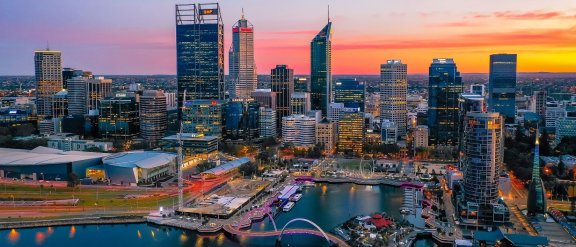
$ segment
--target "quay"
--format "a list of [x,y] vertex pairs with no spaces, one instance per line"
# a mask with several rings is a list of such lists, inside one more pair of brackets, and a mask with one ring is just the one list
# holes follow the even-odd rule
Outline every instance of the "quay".
[[140,216],[102,216],[100,217],[85,217],[79,218],[57,219],[47,220],[25,221],[4,222],[0,222],[0,230],[22,228],[48,227],[57,226],[80,225],[86,225],[109,224],[127,224],[142,223],[146,223],[147,221],[144,217]]

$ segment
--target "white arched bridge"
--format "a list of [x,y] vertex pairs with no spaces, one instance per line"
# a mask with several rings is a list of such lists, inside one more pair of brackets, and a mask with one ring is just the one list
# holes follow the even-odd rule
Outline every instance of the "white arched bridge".
[[[329,233],[324,232],[318,225],[311,221],[307,219],[303,218],[296,218],[289,221],[285,224],[281,230],[277,230],[274,220],[270,217],[273,222],[275,230],[273,231],[243,231],[238,228],[240,227],[234,227],[231,225],[226,225],[222,228],[227,232],[235,236],[258,237],[265,237],[278,236],[277,243],[280,243],[283,235],[290,234],[305,234],[318,236],[323,238],[327,241],[327,246],[334,246],[345,247],[349,246],[345,241],[334,235]],[[315,229],[296,228],[292,229],[287,228],[294,222],[305,222],[309,224],[315,228]]]

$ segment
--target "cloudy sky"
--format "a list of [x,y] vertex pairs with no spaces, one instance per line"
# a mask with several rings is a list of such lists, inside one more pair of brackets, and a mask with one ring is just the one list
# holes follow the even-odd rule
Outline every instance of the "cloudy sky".
[[[333,74],[379,74],[379,64],[388,59],[401,59],[408,64],[409,73],[426,73],[431,60],[436,57],[453,57],[461,72],[487,72],[489,53],[517,53],[519,72],[549,71],[554,72],[576,72],[576,0],[487,0],[481,1],[439,0],[433,1],[419,0],[226,0],[220,2],[225,28],[225,55],[230,47],[232,25],[239,18],[243,7],[247,19],[255,26],[256,61],[259,73],[266,74],[277,64],[288,64],[298,74],[309,74],[309,41],[327,23],[327,5],[330,5],[333,28]],[[94,71],[95,74],[175,74],[175,33],[174,4],[179,3],[195,3],[193,1],[153,0],[105,0],[89,1],[67,0],[0,0],[0,75],[33,75],[33,50],[46,48],[47,41],[51,49],[63,51],[63,66]]]

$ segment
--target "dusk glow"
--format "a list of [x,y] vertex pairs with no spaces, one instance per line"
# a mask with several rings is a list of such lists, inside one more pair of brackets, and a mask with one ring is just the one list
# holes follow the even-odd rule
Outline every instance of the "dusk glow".
[[[501,1],[479,2],[443,0],[439,2],[413,0],[400,2],[375,0],[354,3],[342,0],[330,1],[308,1],[298,0],[285,4],[275,1],[221,1],[221,5],[225,26],[225,50],[230,47],[232,26],[239,17],[243,7],[247,19],[254,24],[256,61],[259,73],[266,74],[277,64],[288,64],[299,74],[309,73],[309,45],[314,35],[326,22],[329,3],[333,25],[333,74],[378,74],[378,65],[388,59],[401,59],[408,64],[409,73],[425,73],[433,57],[453,57],[463,72],[488,72],[488,54],[501,52],[518,53],[518,71],[523,72],[546,71],[559,72],[576,71],[576,1]],[[33,74],[32,50],[45,48],[48,41],[51,49],[62,50],[64,66],[88,68],[99,74],[176,74],[174,4],[184,1],[167,1],[135,0],[115,1],[107,0],[84,2],[69,0],[39,1],[21,0],[17,1],[1,1],[0,9],[0,74]]]

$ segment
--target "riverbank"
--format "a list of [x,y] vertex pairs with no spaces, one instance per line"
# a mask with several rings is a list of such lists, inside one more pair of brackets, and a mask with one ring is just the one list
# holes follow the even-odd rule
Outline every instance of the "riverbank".
[[0,230],[11,229],[24,228],[47,227],[59,226],[76,225],[88,225],[111,224],[127,224],[142,223],[146,223],[146,219],[142,216],[132,215],[134,216],[113,216],[91,217],[78,218],[58,219],[44,220],[28,221],[6,222],[0,222]]

